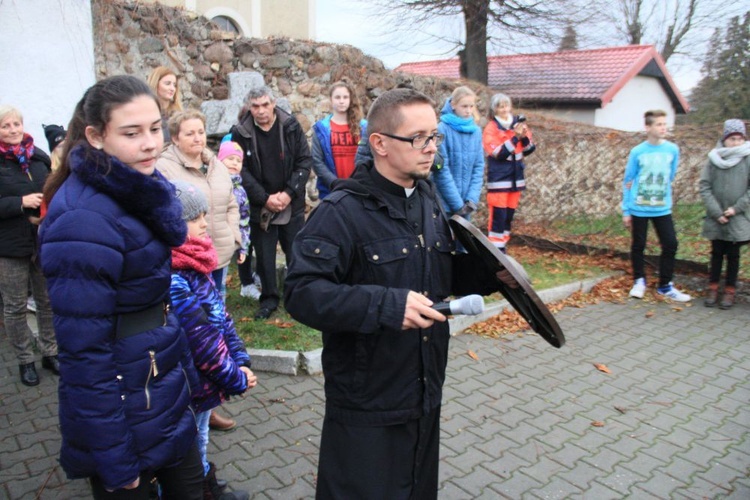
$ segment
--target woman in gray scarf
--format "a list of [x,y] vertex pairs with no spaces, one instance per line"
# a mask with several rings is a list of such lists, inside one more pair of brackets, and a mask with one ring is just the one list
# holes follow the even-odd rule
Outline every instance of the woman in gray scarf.
[[[718,304],[721,309],[729,309],[734,305],[736,283],[739,270],[740,248],[750,240],[750,143],[746,141],[746,126],[740,119],[730,119],[725,122],[722,137],[717,146],[707,154],[709,160],[702,173],[699,186],[707,214],[704,220],[702,235],[712,241],[708,292],[704,304],[708,307],[713,307]],[[727,260],[727,269],[723,296],[719,302],[719,283],[724,256]]]

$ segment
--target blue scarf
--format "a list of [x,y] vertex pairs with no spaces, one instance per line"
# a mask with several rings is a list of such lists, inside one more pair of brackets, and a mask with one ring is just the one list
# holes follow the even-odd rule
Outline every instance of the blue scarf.
[[473,117],[462,118],[451,112],[452,113],[445,113],[441,115],[440,120],[457,132],[466,133],[472,133],[479,129],[478,125],[474,121]]

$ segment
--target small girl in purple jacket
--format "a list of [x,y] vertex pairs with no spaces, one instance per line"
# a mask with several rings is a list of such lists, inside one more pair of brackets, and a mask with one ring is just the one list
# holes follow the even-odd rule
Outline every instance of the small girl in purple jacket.
[[211,410],[229,399],[229,395],[240,395],[257,384],[257,378],[250,369],[251,363],[243,342],[237,334],[232,320],[211,277],[212,272],[217,266],[217,253],[207,232],[206,212],[209,204],[200,189],[184,181],[174,181],[177,196],[182,204],[182,218],[187,222],[188,236],[184,244],[172,249],[172,272],[170,294],[173,310],[186,334],[194,363],[200,378],[200,386],[192,395],[192,405],[195,410],[198,430],[197,442],[203,463],[205,477],[204,492],[211,492],[216,498],[220,497],[214,467],[207,461],[206,454]]

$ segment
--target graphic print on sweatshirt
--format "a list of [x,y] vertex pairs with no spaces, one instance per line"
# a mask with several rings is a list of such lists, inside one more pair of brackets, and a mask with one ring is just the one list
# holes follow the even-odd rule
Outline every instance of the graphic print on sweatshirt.
[[670,182],[671,166],[675,156],[671,153],[655,152],[653,153],[644,153],[638,159],[640,169],[638,177],[636,199],[636,204],[642,206],[665,206]]

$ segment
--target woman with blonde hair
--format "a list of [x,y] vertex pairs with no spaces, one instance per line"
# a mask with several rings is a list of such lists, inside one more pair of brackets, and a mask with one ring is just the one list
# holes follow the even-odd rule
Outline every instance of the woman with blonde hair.
[[476,95],[471,89],[465,86],[459,86],[446,101],[441,113],[438,131],[446,137],[440,147],[440,152],[443,158],[442,164],[437,166],[433,177],[445,210],[449,214],[457,214],[468,219],[478,205],[482,186],[485,161],[482,145],[482,131],[475,121]]
[[168,126],[168,119],[175,113],[183,110],[179,85],[177,75],[172,69],[164,66],[159,66],[152,71],[147,80],[148,84],[157,96],[160,105],[162,118],[162,127],[165,145],[169,143],[170,137]]
[[320,199],[324,199],[330,192],[333,181],[340,178],[345,179],[351,176],[355,167],[355,158],[361,137],[366,137],[367,122],[363,119],[363,115],[358,98],[349,82],[343,80],[334,83],[330,88],[329,95],[331,103],[332,113],[314,124],[312,139],[312,153],[314,170],[318,178],[317,184]]
[[39,339],[37,344],[42,353],[42,367],[59,375],[58,351],[53,328],[53,319],[45,282],[38,260],[37,233],[37,224],[44,198],[42,192],[44,184],[50,172],[50,159],[44,152],[35,146],[33,138],[24,131],[23,117],[16,108],[6,105],[0,105],[0,293],[5,329],[14,348],[19,367],[21,382],[28,387],[40,384],[35,365],[31,334],[27,325],[27,301],[30,282],[36,306],[36,317],[39,328]]
[[[197,110],[187,110],[176,113],[168,120],[172,144],[165,148],[156,163],[156,168],[167,178],[171,180],[178,179],[186,181],[200,188],[209,201],[208,218],[208,231],[218,254],[218,266],[213,275],[218,289],[224,297],[227,268],[234,253],[241,245],[241,236],[239,226],[239,207],[233,192],[233,184],[228,169],[206,145],[205,116]],[[244,262],[244,254],[238,259]]]

